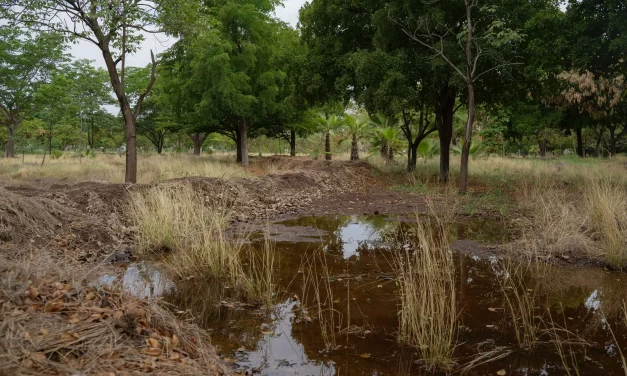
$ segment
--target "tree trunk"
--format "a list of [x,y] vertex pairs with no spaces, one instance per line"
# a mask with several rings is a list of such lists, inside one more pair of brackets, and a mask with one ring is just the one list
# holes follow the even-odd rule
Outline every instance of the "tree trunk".
[[456,98],[456,89],[446,84],[441,91],[437,100],[435,109],[440,149],[440,165],[439,182],[448,182],[449,178],[450,162],[450,147],[452,139],[454,110]]
[[385,160],[387,160],[388,150],[388,145],[386,140],[382,140],[380,151],[380,157]]
[[15,131],[15,127],[11,126],[8,126],[7,129],[8,138],[6,144],[6,157],[9,158],[13,158],[14,156],[14,145]]
[[394,160],[394,156],[395,150],[394,152],[393,147],[389,146],[388,149],[388,161],[392,162]]
[[615,133],[616,129],[616,125],[609,127],[610,134],[609,137],[609,147],[610,157],[615,157],[617,153],[617,138]]
[[296,156],[296,133],[294,129],[291,129],[290,132],[290,156],[292,157]]
[[410,172],[415,170],[415,165],[412,164],[412,160],[413,160],[412,156],[414,148],[413,147],[413,143],[411,139],[408,139],[407,156],[407,171]]
[[204,142],[208,136],[208,133],[200,132],[194,132],[191,136],[191,138],[193,142],[194,149],[193,154],[198,156],[201,152],[202,146]]
[[584,156],[583,142],[583,138],[581,124],[576,128],[577,148],[577,152],[578,156],[583,158]]
[[470,0],[464,0],[466,11],[466,25],[467,29],[466,36],[465,54],[466,62],[466,76],[468,95],[468,117],[465,132],[465,140],[462,149],[459,189],[460,194],[466,194],[468,182],[469,157],[472,140],[473,127],[475,112],[475,96],[473,72],[472,57],[473,33],[473,26],[471,14],[471,4]]
[[358,140],[357,135],[355,132],[352,136],[351,151],[350,160],[353,161],[359,160],[358,144]]
[[546,146],[547,142],[545,139],[541,138],[540,139],[538,143],[539,145],[539,153],[540,157],[546,157],[546,152],[547,148]]
[[247,122],[246,118],[242,118],[240,124],[240,137],[241,159],[241,163],[243,167],[248,167],[249,162],[248,159],[248,151],[247,128]]
[[411,164],[411,169],[412,171],[416,169],[417,163],[417,149],[419,145],[419,143],[414,143],[413,147],[412,148],[411,159],[410,166]]
[[328,131],[326,132],[325,141],[325,160],[332,160],[331,149],[330,132]]
[[596,142],[595,153],[596,157],[599,158],[601,157],[601,144],[603,137],[604,131],[603,127],[599,132]]
[[236,153],[236,162],[241,164],[242,160],[242,153],[241,144],[240,127],[238,126],[235,133]]

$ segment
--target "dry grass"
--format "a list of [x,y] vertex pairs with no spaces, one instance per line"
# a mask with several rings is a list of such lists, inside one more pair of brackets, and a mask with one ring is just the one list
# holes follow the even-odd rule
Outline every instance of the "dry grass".
[[334,307],[335,301],[331,284],[331,277],[326,258],[326,252],[319,250],[303,260],[300,269],[303,273],[303,277],[301,285],[301,300],[302,304],[307,304],[311,302],[313,306],[301,306],[301,313],[305,321],[313,321],[310,315],[312,311],[317,322],[318,322],[322,338],[325,345],[324,352],[332,352],[338,348],[337,341],[337,336],[340,332],[343,324],[343,314]]
[[517,218],[520,224],[521,238],[512,245],[512,251],[519,252],[532,258],[546,260],[570,253],[577,256],[590,256],[596,250],[586,228],[587,218],[582,215],[582,211],[568,198],[564,192],[554,190],[542,191],[538,190],[524,204],[532,214],[531,219]]
[[181,320],[155,302],[133,298],[120,292],[101,287],[87,279],[95,270],[54,258],[39,250],[36,255],[22,254],[9,258],[0,255],[0,301],[0,373],[27,375],[60,374],[103,374],[125,372],[183,375],[208,374],[231,374],[220,362],[209,344],[208,335],[195,326]]
[[195,275],[207,276],[218,279],[246,293],[249,298],[259,299],[270,307],[274,292],[273,273],[275,253],[273,245],[267,238],[260,252],[251,249],[244,238],[233,238],[226,234],[227,229],[230,224],[231,212],[222,204],[211,204],[201,193],[196,191],[188,184],[164,184],[142,191],[134,193],[129,200],[128,214],[133,223],[140,252],[160,252],[165,250],[170,253],[164,258],[164,263],[180,277]]
[[592,236],[600,241],[606,258],[609,264],[617,268],[624,266],[627,261],[627,192],[624,187],[615,185],[609,180],[591,180],[585,186],[583,192],[585,201],[586,215],[588,222],[588,227],[593,234]]
[[522,235],[512,246],[512,250],[539,259],[551,259],[557,257],[574,257],[601,260],[613,267],[619,269],[627,263],[627,192],[624,187],[608,179],[589,179],[579,183],[581,187],[574,191],[552,188],[546,189],[539,185],[529,190],[529,195],[520,199],[519,206],[523,212],[530,213],[530,219],[518,218]]
[[49,236],[60,223],[54,215],[61,215],[66,213],[65,208],[58,204],[50,200],[42,198],[29,198],[12,192],[0,187],[0,241],[19,241],[27,235],[32,236],[38,235]]
[[418,221],[413,235],[415,247],[413,251],[408,250],[400,251],[395,258],[394,265],[396,271],[400,297],[399,327],[398,340],[417,349],[420,357],[428,369],[442,368],[450,369],[453,363],[452,357],[455,346],[457,319],[455,287],[455,267],[447,238],[441,230],[442,223],[438,223],[434,232],[431,223]]
[[505,260],[497,278],[505,303],[505,310],[508,314],[508,321],[511,320],[512,326],[519,346],[524,349],[530,349],[535,347],[539,336],[542,323],[542,318],[536,311],[537,296],[539,289],[535,288],[532,289],[527,286],[527,281],[531,266],[530,264],[515,264],[510,260]]
[[[8,159],[4,158],[0,159],[0,180],[7,185],[37,182],[43,180],[94,181],[120,183],[124,181],[125,158],[114,154],[99,154],[94,158],[79,158],[73,155],[67,155],[61,158],[53,160],[47,160],[45,165],[41,166],[42,155],[26,155],[23,163],[21,158]],[[138,155],[138,183],[152,183],[170,179],[194,176],[227,178],[249,176],[237,163],[231,155],[223,155],[197,156],[181,154],[147,155]]]

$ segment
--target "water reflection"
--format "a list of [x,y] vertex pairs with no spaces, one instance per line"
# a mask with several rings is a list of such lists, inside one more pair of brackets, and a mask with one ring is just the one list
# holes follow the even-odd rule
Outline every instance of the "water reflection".
[[[310,218],[282,222],[283,232],[291,226],[315,228],[319,235],[313,240],[277,243],[276,278],[280,305],[270,317],[251,306],[224,307],[219,301],[239,299],[214,281],[198,279],[171,283],[153,265],[141,263],[129,266],[122,280],[128,289],[145,296],[161,295],[180,310],[189,310],[203,327],[211,330],[214,343],[223,355],[231,360],[236,368],[266,375],[402,375],[422,373],[414,352],[397,345],[395,335],[398,325],[396,287],[391,275],[389,259],[391,252],[406,244],[395,244],[389,234],[406,230],[410,218],[366,217]],[[581,375],[623,374],[618,348],[627,349],[627,331],[621,309],[622,300],[627,300],[627,279],[623,274],[582,267],[559,268],[535,263],[525,276],[524,287],[533,291],[537,314],[542,315],[549,309],[557,324],[586,339],[592,346],[574,348]],[[503,359],[485,364],[466,373],[470,375],[493,375],[504,368],[507,375],[553,375],[566,373],[559,357],[546,335],[540,334],[538,346],[533,350],[519,350],[498,280],[505,273],[500,258],[480,253],[474,254],[456,253],[457,289],[460,329],[455,357],[461,365],[476,356],[479,350],[506,346],[512,353]],[[334,298],[339,302],[334,306],[345,317],[350,316],[350,325],[361,329],[360,334],[344,334],[337,342],[343,346],[331,354],[320,352],[325,347],[317,321],[305,322],[294,309],[301,303],[293,297],[300,294],[301,276],[298,272],[304,258],[312,255],[320,249],[325,249]],[[501,223],[474,220],[453,226],[448,236],[455,240],[472,241],[497,241],[509,235]],[[612,327],[618,339],[618,346],[611,336],[608,324]]]

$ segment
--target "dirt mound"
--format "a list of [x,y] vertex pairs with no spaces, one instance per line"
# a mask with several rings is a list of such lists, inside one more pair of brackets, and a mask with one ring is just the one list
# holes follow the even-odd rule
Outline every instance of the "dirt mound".
[[54,249],[73,259],[81,261],[95,261],[103,255],[111,253],[131,242],[130,229],[125,226],[123,217],[117,207],[124,198],[126,190],[123,185],[109,184],[89,184],[85,183],[71,186],[58,186],[46,191],[28,188],[0,189],[0,240],[12,244],[26,244],[34,248],[43,248]]
[[[132,245],[132,234],[125,215],[126,203],[129,193],[138,190],[148,189],[155,185],[134,185],[107,183],[86,182],[67,185],[53,185],[46,189],[26,187],[9,187],[0,191],[0,238],[13,243],[52,247],[79,261],[95,261]],[[158,184],[189,184],[203,192],[207,202],[226,203],[233,210],[238,221],[247,221],[260,218],[270,218],[282,215],[298,214],[315,200],[322,200],[326,197],[359,192],[376,182],[370,173],[371,167],[365,162],[329,161],[316,161],[298,158],[273,157],[260,159],[257,163],[276,166],[275,171],[266,175],[251,178],[223,179],[194,177],[170,180]]]
[[287,171],[274,173],[259,177],[227,180],[202,178],[188,178],[167,182],[162,184],[179,183],[183,182],[192,184],[195,188],[204,192],[208,200],[216,203],[224,202],[236,213],[237,221],[245,221],[262,218],[270,218],[282,215],[296,214],[315,200],[330,196],[362,191],[367,187],[372,185],[376,182],[371,175],[369,165],[364,162],[337,162],[304,160],[283,162],[284,158],[280,158],[283,167],[291,169]]

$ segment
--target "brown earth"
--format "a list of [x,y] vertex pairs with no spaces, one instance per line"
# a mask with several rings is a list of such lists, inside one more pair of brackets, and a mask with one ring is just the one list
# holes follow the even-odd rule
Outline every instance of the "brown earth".
[[[373,176],[372,167],[365,162],[331,161],[317,161],[279,157],[271,157],[257,160],[252,170],[263,170],[269,165],[279,172],[251,178],[224,179],[192,177],[167,181],[159,184],[190,184],[203,193],[207,201],[226,203],[234,212],[234,219],[239,222],[248,222],[258,220],[270,220],[296,216],[340,214],[388,214],[424,211],[424,203],[419,197],[386,190],[386,184]],[[19,244],[31,247],[52,249],[80,262],[94,262],[120,251],[125,251],[133,246],[132,231],[124,215],[126,200],[131,192],[148,188],[153,185],[131,185],[110,183],[84,182],[75,184],[54,184],[45,189],[26,186],[0,188],[0,239],[10,244]]]

